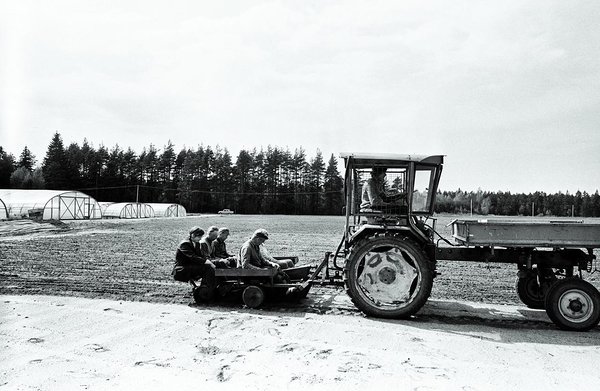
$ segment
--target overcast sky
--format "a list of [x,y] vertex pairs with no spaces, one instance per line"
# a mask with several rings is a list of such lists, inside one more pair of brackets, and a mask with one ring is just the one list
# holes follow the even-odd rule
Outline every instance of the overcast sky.
[[170,139],[176,150],[203,145],[227,147],[234,158],[240,150],[270,145],[293,149],[302,146],[311,158],[319,148],[327,158],[342,151],[431,154],[447,155],[440,188],[521,192],[594,191],[600,188],[600,1],[326,1],[80,1],[0,1],[0,146],[17,157],[27,145],[41,162],[55,130],[60,133],[66,146],[74,141],[81,146],[85,137],[94,146],[132,148],[138,153],[151,144],[161,150]]

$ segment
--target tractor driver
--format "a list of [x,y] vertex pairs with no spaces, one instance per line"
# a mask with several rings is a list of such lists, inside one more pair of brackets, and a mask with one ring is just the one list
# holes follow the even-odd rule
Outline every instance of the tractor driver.
[[391,214],[396,214],[401,213],[401,206],[396,203],[400,199],[405,198],[406,194],[400,193],[389,195],[385,193],[385,180],[387,168],[383,167],[373,167],[371,171],[371,177],[363,184],[360,210],[363,211],[369,209]]

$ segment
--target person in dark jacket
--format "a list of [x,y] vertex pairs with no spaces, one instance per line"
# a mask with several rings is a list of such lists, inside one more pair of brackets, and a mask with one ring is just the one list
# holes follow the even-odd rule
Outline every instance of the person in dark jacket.
[[189,238],[181,242],[176,250],[175,259],[175,265],[172,274],[175,280],[186,282],[193,280],[202,279],[202,285],[207,285],[210,287],[215,287],[215,266],[203,253],[199,242],[204,234],[204,231],[199,227],[192,227],[189,232]]
[[233,268],[238,266],[236,257],[228,253],[225,242],[230,234],[230,230],[226,227],[223,227],[218,230],[218,234],[216,238],[212,243],[212,250],[213,248],[212,258],[219,260],[224,260],[227,266]]

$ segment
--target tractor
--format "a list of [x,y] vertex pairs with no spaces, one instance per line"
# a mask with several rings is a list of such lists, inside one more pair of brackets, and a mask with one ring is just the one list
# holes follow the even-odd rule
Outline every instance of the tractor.
[[[342,253],[346,260],[342,271],[347,293],[356,307],[369,315],[386,318],[400,318],[412,315],[422,307],[429,297],[436,272],[436,249],[433,236],[436,221],[432,219],[437,188],[443,167],[443,156],[364,154],[342,153],[345,164],[345,231],[336,256]],[[364,192],[373,170],[385,169],[385,179],[381,191],[401,196],[398,201],[386,203],[377,207],[360,207]]]

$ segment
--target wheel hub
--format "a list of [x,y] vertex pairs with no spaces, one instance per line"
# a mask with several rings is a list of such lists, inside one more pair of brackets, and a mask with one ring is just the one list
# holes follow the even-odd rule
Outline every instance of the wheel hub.
[[579,323],[584,322],[590,318],[593,314],[593,303],[591,297],[585,292],[578,290],[568,290],[559,298],[559,310],[562,316],[573,322]]
[[359,284],[363,290],[370,298],[373,303],[380,307],[385,307],[388,305],[395,305],[409,301],[412,296],[414,288],[414,282],[418,277],[418,273],[411,259],[405,259],[405,254],[397,248],[389,248],[383,251],[369,251],[364,257],[363,271],[358,278]]
[[396,279],[396,271],[390,267],[385,266],[381,269],[378,274],[379,278],[379,282],[380,281],[385,284],[392,284]]
[[576,300],[571,300],[569,304],[569,308],[574,312],[582,312],[583,307],[584,305],[578,300],[580,299],[574,299]]

